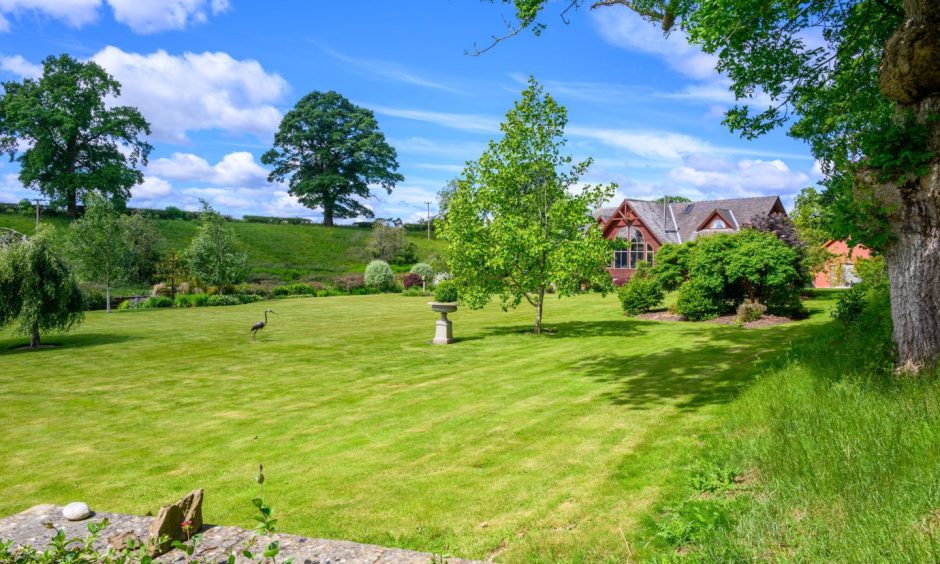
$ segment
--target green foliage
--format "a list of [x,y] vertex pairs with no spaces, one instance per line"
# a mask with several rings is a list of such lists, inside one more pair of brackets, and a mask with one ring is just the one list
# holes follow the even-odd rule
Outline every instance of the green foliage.
[[130,188],[143,181],[143,174],[134,167],[145,164],[152,148],[145,140],[151,127],[135,108],[112,105],[109,100],[120,99],[120,84],[95,62],[82,62],[66,55],[44,59],[42,78],[3,83],[4,94],[0,100],[0,148],[20,165],[19,178],[23,185],[41,191],[55,205],[66,206],[74,213],[77,200],[90,191],[96,191],[121,205],[130,197]]
[[721,289],[716,289],[708,285],[705,280],[694,278],[686,282],[680,287],[674,307],[676,313],[691,321],[698,321],[716,317],[727,311],[727,305],[721,293]]
[[82,288],[83,302],[83,307],[86,311],[93,310],[101,310],[106,308],[106,298],[105,294],[95,289]]
[[887,287],[888,281],[886,268],[883,256],[874,256],[868,259],[856,259],[854,264],[856,273],[862,282],[869,287]]
[[[68,246],[78,274],[83,280],[104,285],[109,296],[111,287],[126,280],[131,259],[131,248],[125,236],[124,227],[121,216],[115,209],[113,203],[97,192],[91,192],[86,195],[84,216],[69,226]],[[106,308],[110,311],[110,304],[106,304]]]
[[857,321],[865,310],[868,288],[863,285],[856,285],[840,293],[835,308],[830,312],[832,317],[844,323],[853,323]]
[[0,246],[0,328],[14,323],[16,333],[31,336],[31,347],[39,346],[41,333],[52,331],[67,331],[82,321],[84,301],[81,291],[74,277],[63,260],[56,256],[52,249],[49,232],[43,228],[38,233],[27,241]]
[[663,288],[657,277],[651,273],[651,269],[645,263],[641,263],[635,271],[632,277],[618,289],[617,294],[622,307],[627,316],[632,316],[646,312],[662,303],[665,295]]
[[609,261],[609,245],[595,226],[585,231],[584,225],[590,222],[588,211],[612,194],[611,187],[587,186],[574,196],[569,190],[589,167],[590,161],[571,166],[572,157],[562,155],[567,112],[531,78],[528,87],[507,115],[501,127],[503,138],[492,142],[477,161],[468,163],[449,198],[447,212],[441,227],[442,237],[449,242],[448,267],[459,287],[461,299],[472,308],[481,308],[495,295],[500,296],[503,309],[515,308],[524,299],[536,308],[535,332],[540,332],[543,300],[548,288],[555,287],[560,297],[578,293],[583,282],[602,288],[610,287],[610,277],[602,266]]
[[122,215],[119,220],[119,226],[120,232],[128,247],[127,262],[125,268],[125,276],[128,283],[144,285],[151,282],[156,272],[161,257],[158,248],[163,240],[152,219],[138,211],[130,215]]
[[676,195],[672,195],[670,196],[664,196],[653,200],[653,202],[661,205],[667,202],[671,203],[687,203],[693,201],[687,197]]
[[372,236],[367,246],[367,253],[371,258],[381,260],[393,264],[401,265],[414,263],[417,259],[417,246],[412,242],[407,240],[405,228],[401,226],[390,226],[378,220],[373,226]]
[[420,262],[413,265],[410,270],[411,273],[416,274],[422,277],[425,282],[430,282],[433,278],[435,272],[432,266],[427,263]]
[[728,509],[724,503],[706,499],[691,499],[680,503],[666,511],[661,519],[657,537],[662,541],[671,546],[680,547],[699,542],[730,528],[731,522]]
[[272,289],[272,295],[277,296],[316,295],[317,289],[307,284],[299,283],[294,284],[277,286]]
[[146,300],[144,307],[149,309],[160,308],[166,308],[174,306],[174,300],[168,297],[164,296],[152,296]]
[[236,284],[244,280],[247,275],[247,256],[240,248],[240,244],[230,227],[226,225],[225,219],[206,203],[202,202],[201,224],[187,251],[187,259],[191,273],[202,282],[222,288]]
[[209,295],[205,294],[178,294],[175,296],[175,300],[176,307],[184,308],[199,307],[204,307],[208,305]]
[[284,116],[274,139],[274,146],[260,158],[263,163],[274,168],[268,177],[271,182],[287,182],[290,194],[298,198],[301,203],[312,209],[321,206],[324,214],[324,225],[333,225],[333,217],[374,217],[373,211],[361,204],[357,198],[371,197],[370,185],[378,186],[390,193],[396,183],[405,179],[399,173],[396,150],[387,143],[371,111],[357,106],[338,93],[331,91],[308,93]]
[[443,280],[434,287],[434,300],[441,303],[453,303],[458,301],[458,289],[456,283],[452,280]]
[[217,295],[208,296],[207,305],[211,307],[222,306],[240,305],[242,302],[238,296],[217,294]]
[[391,289],[394,284],[394,275],[388,263],[381,260],[373,260],[366,267],[364,276],[365,284],[374,288],[384,290]]
[[170,297],[175,298],[177,290],[182,283],[188,279],[189,273],[185,253],[175,249],[171,249],[164,253],[155,268],[155,276],[170,289]]
[[683,244],[665,244],[657,251],[655,261],[654,274],[664,290],[669,291],[675,290],[688,279],[689,263],[689,258],[694,247],[694,241]]

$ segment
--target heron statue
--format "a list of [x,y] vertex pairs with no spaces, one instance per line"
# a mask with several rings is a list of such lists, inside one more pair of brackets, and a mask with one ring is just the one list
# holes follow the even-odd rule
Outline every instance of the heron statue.
[[251,332],[253,336],[253,340],[255,340],[258,332],[266,327],[268,323],[268,313],[276,313],[270,309],[266,309],[264,313],[265,321],[260,321],[254,324],[251,328]]

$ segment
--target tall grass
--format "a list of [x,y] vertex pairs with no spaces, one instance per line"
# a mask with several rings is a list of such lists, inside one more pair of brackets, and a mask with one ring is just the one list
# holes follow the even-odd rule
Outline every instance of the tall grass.
[[[728,423],[723,433],[706,441],[701,462],[690,473],[689,487],[649,525],[668,559],[865,562],[888,561],[940,562],[940,382],[936,372],[918,377],[898,376],[893,371],[887,298],[877,294],[859,321],[849,326],[836,321],[820,326],[814,335],[796,345],[729,406]],[[737,476],[709,489],[716,481],[702,478],[704,467],[707,475]]]

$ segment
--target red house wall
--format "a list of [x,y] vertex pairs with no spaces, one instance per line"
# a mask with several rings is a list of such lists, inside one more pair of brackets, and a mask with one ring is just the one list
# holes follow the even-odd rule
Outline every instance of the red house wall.
[[[842,240],[835,240],[828,243],[824,246],[828,251],[836,256],[834,262],[841,264],[848,262],[853,264],[855,259],[867,259],[871,257],[870,250],[860,245],[856,245],[850,250],[846,241]],[[817,274],[814,281],[814,287],[819,288],[828,288],[833,287],[833,277],[830,269],[830,265],[827,264],[826,268]]]

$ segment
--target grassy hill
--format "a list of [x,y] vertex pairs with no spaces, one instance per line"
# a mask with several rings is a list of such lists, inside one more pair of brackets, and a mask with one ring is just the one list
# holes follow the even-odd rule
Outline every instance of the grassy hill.
[[[349,272],[362,272],[368,260],[364,252],[371,232],[369,228],[352,226],[326,227],[319,225],[296,225],[253,223],[234,221],[230,224],[247,251],[253,280],[277,280],[282,282],[315,279],[327,280],[337,275]],[[155,223],[164,238],[163,249],[182,249],[188,246],[199,225],[197,221],[155,219]],[[434,239],[428,241],[425,233],[409,232],[408,239],[417,245],[419,258],[423,261],[433,254],[442,255],[446,245],[443,241]],[[12,228],[28,235],[34,233],[34,219],[30,216],[0,213],[0,227]],[[53,225],[60,232],[66,228],[71,220],[61,217],[47,217],[40,220],[45,224]]]

